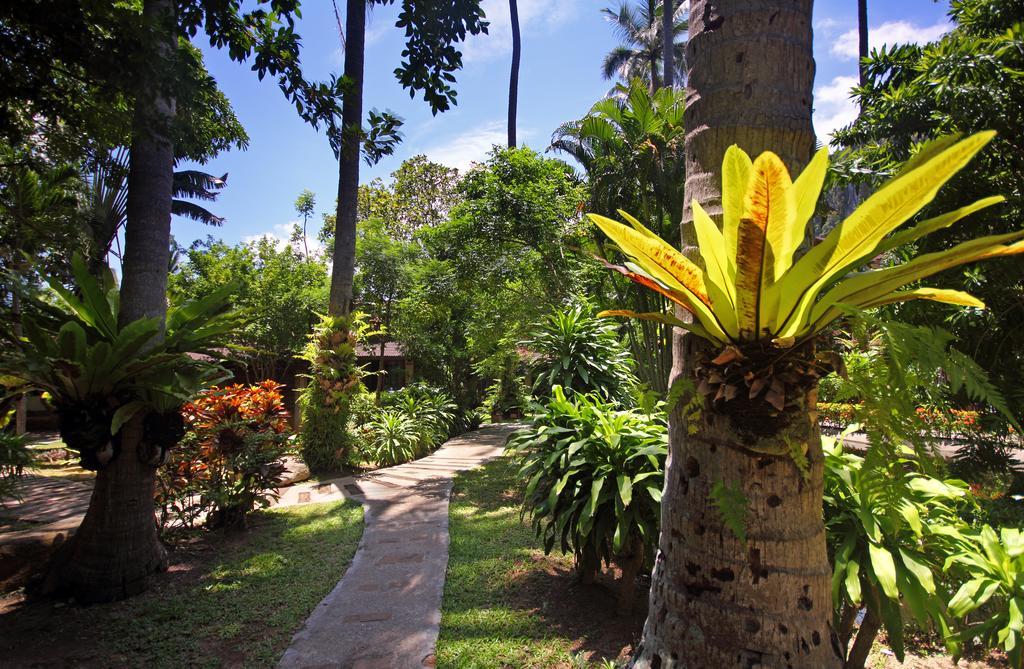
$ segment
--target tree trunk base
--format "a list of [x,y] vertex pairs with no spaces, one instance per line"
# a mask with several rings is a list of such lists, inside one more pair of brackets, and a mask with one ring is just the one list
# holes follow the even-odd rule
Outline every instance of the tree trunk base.
[[134,419],[122,429],[122,453],[108,467],[97,472],[97,476],[87,513],[74,535],[54,557],[39,590],[39,594],[72,597],[82,603],[96,603],[113,601],[133,596],[146,590],[148,576],[167,569],[167,553],[158,536],[154,503],[155,469],[141,462],[138,455],[142,432],[142,419]]

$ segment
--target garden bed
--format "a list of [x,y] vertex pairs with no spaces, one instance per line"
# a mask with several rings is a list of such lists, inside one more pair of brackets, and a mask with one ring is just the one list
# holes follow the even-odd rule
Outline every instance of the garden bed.
[[578,582],[569,556],[544,555],[530,525],[520,519],[521,489],[514,466],[505,457],[476,470],[459,475],[455,482],[450,511],[450,553],[437,654],[437,667],[486,667],[549,668],[588,666],[628,656],[639,638],[646,615],[647,591],[644,583],[638,584],[637,603],[632,616],[615,616],[615,596],[608,585],[616,574],[602,573],[598,583],[589,586]]
[[28,600],[19,592],[0,599],[0,654],[6,667],[91,667],[274,666],[293,635],[313,609],[341,578],[357,548],[362,530],[362,508],[357,504],[341,502],[283,508],[252,514],[249,532],[232,535],[208,532],[182,536],[169,555],[169,572],[154,577],[149,591],[126,601],[88,607],[52,600]]

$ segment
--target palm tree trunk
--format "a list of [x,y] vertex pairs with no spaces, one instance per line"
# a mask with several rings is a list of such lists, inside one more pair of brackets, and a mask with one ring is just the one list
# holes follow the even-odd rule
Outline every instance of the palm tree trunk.
[[[670,455],[663,495],[660,546],[652,578],[649,615],[633,667],[744,667],[830,669],[842,666],[842,653],[832,629],[830,575],[822,516],[823,462],[815,410],[816,390],[796,399],[804,409],[789,409],[779,418],[768,418],[756,405],[726,414],[705,403],[690,425],[678,405],[670,417]],[[721,216],[720,165],[725,149],[735,142],[752,154],[771,148],[795,171],[807,162],[815,145],[811,121],[811,94],[814,72],[811,29],[811,0],[799,0],[782,6],[768,0],[695,0],[691,5],[687,59],[692,73],[687,83],[686,192],[716,216]],[[674,344],[673,378],[692,378],[699,361],[715,353],[677,332]],[[743,494],[739,506],[745,520],[745,542],[727,527],[710,493],[717,484]],[[765,455],[781,442],[806,449],[806,478],[789,455]],[[693,214],[687,207],[683,219],[685,240]]]
[[517,0],[509,0],[510,14],[512,33],[512,57],[509,88],[508,121],[508,148],[515,148],[517,144],[516,135],[518,86],[521,52],[521,40]]
[[353,83],[345,93],[342,108],[343,137],[339,159],[339,175],[332,272],[328,312],[333,315],[349,314],[351,308],[355,260],[357,209],[361,136],[366,0],[347,0],[344,76]]
[[[860,57],[857,63],[857,71],[860,76],[860,86],[867,86],[867,70],[864,66],[864,60],[867,56],[867,0],[857,0],[857,32],[858,52]],[[861,101],[861,109],[863,109],[863,101]]]
[[[657,45],[647,44],[647,54],[649,62],[650,74],[651,78],[650,83],[650,91],[652,95],[662,86],[658,72],[658,62]],[[654,25],[656,10],[656,0],[648,0],[648,16],[650,19],[650,26]]]
[[859,47],[859,85],[864,87],[867,83],[866,71],[863,60],[869,56],[869,32],[867,10],[867,0],[858,0],[858,25]]
[[[98,471],[90,505],[81,526],[53,566],[44,589],[68,591],[81,601],[107,601],[131,596],[145,589],[147,576],[166,567],[166,552],[159,540],[154,509],[155,469],[143,437],[142,419],[138,416],[122,429],[120,451],[108,466]],[[170,133],[177,105],[158,73],[164,68],[155,67],[141,72],[133,117],[120,319],[121,326],[143,317],[155,317],[161,320],[165,318],[174,153]],[[143,18],[152,31],[150,63],[158,60],[169,63],[177,46],[174,0],[144,0]]]
[[662,24],[663,50],[662,56],[663,66],[663,86],[670,89],[674,87],[674,18],[675,2],[672,0],[663,0],[662,4],[663,6]]

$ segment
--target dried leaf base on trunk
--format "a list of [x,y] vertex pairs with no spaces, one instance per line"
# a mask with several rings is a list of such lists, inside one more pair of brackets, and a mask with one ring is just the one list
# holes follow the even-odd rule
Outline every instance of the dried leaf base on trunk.
[[123,439],[118,456],[105,468],[98,471],[88,510],[81,525],[67,545],[55,557],[42,588],[44,594],[69,595],[84,603],[112,601],[132,596],[145,590],[148,576],[167,568],[166,551],[158,536],[154,512],[155,468],[138,457],[142,434],[142,420],[132,420],[122,431]]
[[[742,669],[821,669],[842,667],[842,652],[832,626],[831,588],[822,516],[823,460],[815,411],[815,389],[787,398],[786,410],[773,417],[761,409],[766,401],[736,398],[728,413],[713,409],[708,396],[698,415],[691,414],[689,431],[681,409],[675,409],[670,424],[672,446],[663,499],[661,541],[653,573],[649,617],[632,666],[637,668]],[[745,500],[745,543],[725,522],[710,493],[717,483],[741,492]],[[786,451],[794,447],[806,456],[806,469]]]

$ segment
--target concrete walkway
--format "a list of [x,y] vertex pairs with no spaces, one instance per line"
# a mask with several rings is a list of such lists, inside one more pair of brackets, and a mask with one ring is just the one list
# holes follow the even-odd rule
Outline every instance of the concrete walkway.
[[277,666],[281,669],[409,669],[434,666],[434,653],[440,622],[440,610],[448,558],[448,503],[454,474],[477,466],[501,454],[508,435],[518,426],[505,425],[489,427],[454,438],[433,454],[420,460],[359,476],[312,484],[300,484],[284,490],[279,504],[318,502],[345,497],[360,501],[365,507],[365,529],[357,552],[339,584],[325,597],[297,633]]

